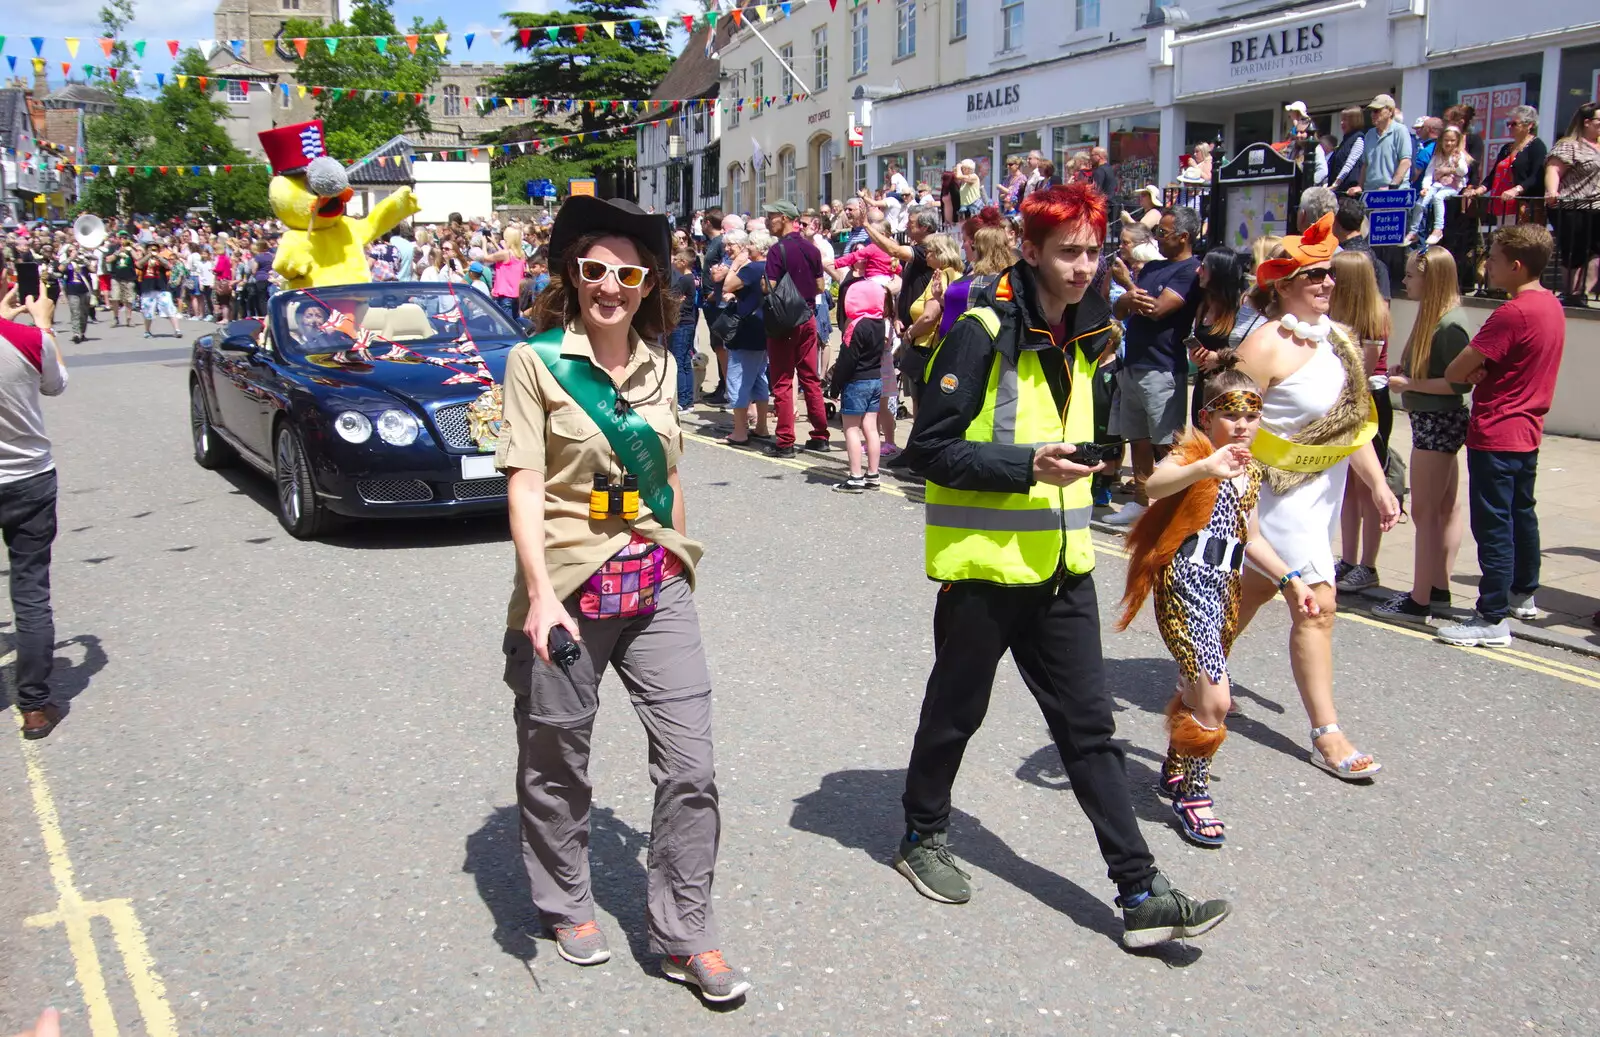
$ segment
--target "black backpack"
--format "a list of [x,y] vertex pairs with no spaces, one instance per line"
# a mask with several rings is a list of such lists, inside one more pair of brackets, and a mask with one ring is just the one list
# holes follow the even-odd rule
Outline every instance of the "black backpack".
[[[812,299],[799,291],[788,268],[791,264],[786,261],[786,272],[775,285],[763,277],[765,293],[762,304],[763,324],[768,337],[786,337],[815,314]],[[781,241],[774,248],[781,246]]]

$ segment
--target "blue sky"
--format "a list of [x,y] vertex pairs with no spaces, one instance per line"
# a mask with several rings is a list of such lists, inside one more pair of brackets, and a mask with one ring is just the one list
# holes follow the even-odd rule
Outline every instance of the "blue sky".
[[[0,16],[0,33],[6,36],[3,54],[17,57],[17,72],[31,77],[31,36],[47,36],[43,53],[52,85],[61,83],[61,62],[72,60],[76,79],[78,64],[101,64],[97,16],[104,0],[57,0],[51,3],[26,3],[18,1]],[[494,46],[488,30],[507,26],[502,14],[508,11],[544,12],[569,6],[552,0],[395,0],[394,10],[398,24],[407,25],[418,15],[425,20],[442,17],[452,34],[450,52],[451,60],[507,61],[516,53],[510,46]],[[178,39],[185,48],[213,35],[214,0],[135,0],[135,22],[127,35],[130,40],[144,38],[149,44],[141,67],[148,73],[167,71],[171,63],[165,40]],[[701,8],[690,0],[654,0],[655,12],[672,17]],[[71,59],[60,37],[75,36],[83,38],[76,59]],[[680,20],[672,41],[677,50],[685,39]],[[469,52],[460,36],[471,31],[478,35]],[[0,74],[9,75],[9,68],[0,67]]]

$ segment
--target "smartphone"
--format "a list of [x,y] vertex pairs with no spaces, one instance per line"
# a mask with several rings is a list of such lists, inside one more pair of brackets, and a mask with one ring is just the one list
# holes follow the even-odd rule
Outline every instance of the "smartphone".
[[25,303],[30,296],[37,299],[41,297],[41,289],[39,264],[35,261],[20,261],[16,263],[17,279],[17,302]]

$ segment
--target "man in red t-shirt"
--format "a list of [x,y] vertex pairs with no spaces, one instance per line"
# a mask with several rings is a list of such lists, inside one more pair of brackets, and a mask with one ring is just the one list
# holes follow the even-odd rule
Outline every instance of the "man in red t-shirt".
[[1554,247],[1550,233],[1542,226],[1514,225],[1496,232],[1486,268],[1489,283],[1509,296],[1444,372],[1447,380],[1475,383],[1467,440],[1470,518],[1481,574],[1476,614],[1465,622],[1440,628],[1437,635],[1447,643],[1470,646],[1507,646],[1511,641],[1508,614],[1524,620],[1538,617],[1534,596],[1540,576],[1540,545],[1534,490],[1544,417],[1550,406],[1564,347],[1565,315],[1556,297],[1538,283]]

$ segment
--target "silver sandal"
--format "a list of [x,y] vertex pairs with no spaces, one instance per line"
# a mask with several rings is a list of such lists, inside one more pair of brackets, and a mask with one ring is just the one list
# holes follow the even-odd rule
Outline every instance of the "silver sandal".
[[[1348,757],[1336,764],[1329,763],[1322,753],[1315,747],[1315,740],[1325,735],[1341,732],[1340,726],[1336,723],[1311,729],[1312,745],[1309,760],[1313,765],[1342,780],[1349,782],[1363,782],[1371,779],[1382,770],[1382,765],[1372,758],[1370,754],[1355,749]],[[1369,765],[1359,770],[1354,769],[1356,763],[1364,758],[1371,760]]]

